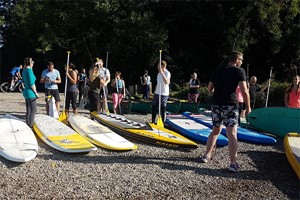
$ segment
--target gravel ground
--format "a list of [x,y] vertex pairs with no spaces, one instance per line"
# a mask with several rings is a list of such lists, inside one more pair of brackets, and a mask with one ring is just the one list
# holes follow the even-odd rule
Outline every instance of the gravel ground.
[[[133,140],[138,146],[138,150],[123,152],[115,152],[100,148],[96,151],[85,154],[68,154],[53,150],[38,138],[39,150],[37,157],[29,162],[21,164],[12,162],[0,157],[0,199],[248,199],[299,199],[299,181],[289,164],[283,150],[283,138],[277,138],[277,144],[269,146],[239,142],[239,163],[242,169],[237,173],[229,173],[228,168],[229,160],[227,147],[218,148],[214,159],[206,164],[199,163],[199,157],[205,150],[205,145],[201,143],[195,151],[182,151],[153,146]],[[0,114],[12,114],[24,120],[25,116],[25,102],[21,93],[0,93]],[[150,115],[131,115],[125,117],[138,121],[150,121]],[[43,99],[38,99],[38,113],[45,113],[44,103]],[[79,111],[84,115],[89,116],[88,111]]]

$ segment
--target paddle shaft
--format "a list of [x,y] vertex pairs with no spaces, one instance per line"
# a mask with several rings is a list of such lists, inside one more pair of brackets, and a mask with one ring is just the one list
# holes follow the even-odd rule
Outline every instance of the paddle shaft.
[[268,82],[268,86],[266,100],[265,107],[267,107],[268,103],[269,93],[270,89],[270,85],[272,76],[272,69],[273,69],[271,66],[270,74]]
[[64,96],[64,100],[63,111],[64,113],[66,103],[66,99],[67,85],[67,77],[68,79],[67,75],[69,67],[69,63],[70,53],[72,52],[68,51],[67,52],[67,63],[66,72],[65,83]]
[[[159,117],[161,117],[161,83],[159,83]],[[160,52],[159,57],[159,66],[161,70],[161,61],[162,57],[161,59],[162,55],[162,50],[158,51]]]

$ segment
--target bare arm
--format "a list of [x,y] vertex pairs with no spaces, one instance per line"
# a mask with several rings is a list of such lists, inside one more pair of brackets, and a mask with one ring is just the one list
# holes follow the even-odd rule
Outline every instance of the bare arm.
[[166,84],[170,84],[170,78],[172,77],[168,78],[166,77],[164,73],[164,70],[161,68],[159,71],[159,72],[162,76],[163,80],[165,83]]
[[208,91],[209,93],[213,92],[214,87],[214,83],[213,82],[209,82],[208,87]]
[[72,84],[76,84],[77,82],[77,75],[75,71],[72,71],[71,76],[68,72],[67,75],[67,76]]
[[246,106],[246,113],[245,113],[246,115],[250,113],[251,111],[250,102],[250,98],[249,91],[247,86],[246,81],[242,81],[238,83],[240,84],[239,85],[244,101],[244,102]]
[[123,84],[123,98],[125,98],[126,97],[126,93],[125,82],[126,81],[122,80]]
[[289,107],[289,102],[288,104],[289,100],[289,95],[288,88],[285,92],[284,100],[285,104],[285,107]]

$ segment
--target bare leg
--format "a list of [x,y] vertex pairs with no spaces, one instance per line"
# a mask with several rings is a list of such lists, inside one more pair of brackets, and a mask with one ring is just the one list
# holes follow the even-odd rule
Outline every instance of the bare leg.
[[226,127],[226,132],[228,139],[229,154],[231,163],[234,164],[236,163],[237,159],[238,142],[237,137],[237,126],[233,126],[235,127]]
[[217,139],[222,129],[222,126],[218,127],[216,127],[214,126],[212,131],[208,138],[207,142],[206,151],[206,155],[209,159],[210,158],[212,157],[212,153],[216,144]]
[[97,102],[97,109],[98,113],[101,112],[101,102],[100,98]]
[[49,104],[50,103],[46,102],[46,112],[48,116],[49,114]]
[[59,102],[55,102],[57,111],[59,114],[60,108],[60,103]]

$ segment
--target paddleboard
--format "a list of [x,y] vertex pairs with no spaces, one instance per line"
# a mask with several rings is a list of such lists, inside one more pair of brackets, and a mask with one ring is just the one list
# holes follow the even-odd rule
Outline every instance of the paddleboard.
[[87,152],[92,151],[97,149],[96,147],[72,129],[63,123],[56,119],[47,115],[40,114],[36,114],[33,128],[36,133],[40,138],[43,141],[48,145],[53,148],[60,151],[70,153],[74,153]]
[[18,162],[26,162],[31,160],[35,158],[37,154],[38,150],[38,144],[35,136],[33,132],[29,126],[24,122],[17,118],[11,115],[2,115],[0,118],[0,155],[5,158],[11,161]]
[[197,148],[197,144],[194,142],[175,132],[151,123],[142,123],[136,122],[132,120],[128,120],[125,116],[121,115],[113,114],[106,114],[102,113],[92,112],[91,117],[104,125],[108,126],[110,128],[123,136],[132,138],[155,145],[159,145],[164,147],[175,148]]
[[290,164],[298,177],[299,180],[300,178],[300,134],[298,133],[289,133],[285,136],[284,141],[284,145],[285,153]]
[[300,133],[300,109],[295,108],[279,107],[268,107],[264,108],[261,108],[255,109],[247,116],[247,120],[250,124],[259,129],[266,132],[283,137],[288,133],[291,132],[296,132]]
[[[238,139],[243,141],[248,142],[259,144],[273,144],[277,142],[275,138],[268,136],[252,130],[243,128],[241,127],[237,127],[237,137]],[[209,128],[213,128],[212,120],[210,116],[202,115],[204,114],[192,115],[191,113],[185,112],[184,111],[183,115],[190,119],[209,127]],[[221,133],[222,135],[226,136],[226,129],[227,128],[223,127]]]
[[69,114],[71,115],[68,116],[68,120],[73,129],[81,135],[86,139],[96,145],[107,149],[114,150],[130,150],[137,149],[137,146],[131,142],[127,140],[108,128],[84,116],[80,115]]
[[[181,115],[167,115],[166,123],[173,129],[179,133],[192,140],[198,142],[202,142],[206,143],[210,134],[212,131],[212,129],[186,117]],[[220,134],[217,139],[216,144],[219,146],[224,146],[228,145],[228,139],[222,135]]]

